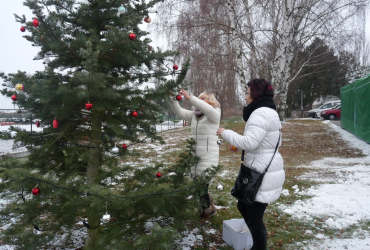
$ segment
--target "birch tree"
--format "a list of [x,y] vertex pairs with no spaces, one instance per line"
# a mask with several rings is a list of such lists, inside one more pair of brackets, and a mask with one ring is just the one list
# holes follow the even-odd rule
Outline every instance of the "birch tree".
[[[234,69],[237,76],[235,80],[245,86],[247,79],[259,77],[271,81],[275,89],[275,100],[278,105],[278,110],[282,118],[287,107],[287,92],[291,83],[302,76],[302,70],[309,65],[312,54],[318,48],[313,48],[312,53],[307,53],[307,58],[297,58],[297,53],[309,45],[315,38],[319,38],[338,53],[341,50],[354,51],[355,45],[362,46],[362,55],[366,55],[365,37],[363,36],[364,18],[360,15],[370,0],[272,0],[268,1],[254,0],[229,0],[225,1],[196,0],[188,2],[182,2],[182,6],[191,4],[193,8],[182,8],[181,12],[187,17],[197,15],[206,4],[213,4],[212,15],[203,17],[202,22],[197,19],[189,19],[194,27],[203,27],[207,29],[218,30],[218,35],[225,37],[219,41],[231,44],[231,51],[235,60],[235,65]],[[226,7],[228,20],[216,18],[217,14],[222,15]],[[174,6],[179,5],[175,0],[169,0],[164,4]],[[365,61],[358,56],[359,60]]]
[[276,100],[279,105],[279,111],[286,110],[286,105],[288,88],[292,81],[298,77],[301,70],[305,65],[309,58],[298,67],[295,73],[293,70],[293,64],[294,52],[302,45],[306,44],[316,37],[319,37],[327,42],[331,43],[332,47],[341,47],[347,43],[348,45],[348,39],[353,41],[356,36],[361,34],[356,34],[356,30],[348,27],[352,18],[356,18],[356,14],[369,2],[367,1],[331,0],[327,1],[313,0],[283,0],[283,20],[279,28],[274,31],[280,38],[277,42],[276,46],[277,50],[273,63],[272,74],[272,81],[275,86]]

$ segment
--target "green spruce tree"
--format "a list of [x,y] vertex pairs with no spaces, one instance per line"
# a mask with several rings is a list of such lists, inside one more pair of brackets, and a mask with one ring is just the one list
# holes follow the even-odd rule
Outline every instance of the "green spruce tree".
[[[148,17],[151,9],[159,0],[150,1],[120,0],[91,0],[85,1],[63,0],[28,0],[23,3],[31,9],[37,20],[30,20],[16,15],[16,20],[24,25],[26,32],[24,37],[41,49],[35,59],[44,61],[45,69],[32,75],[19,71],[13,74],[1,75],[7,87],[1,93],[9,97],[15,94],[15,84],[22,84],[25,90],[16,94],[19,107],[30,112],[40,119],[43,132],[32,133],[15,128],[10,128],[17,133],[11,138],[19,145],[26,147],[33,152],[25,163],[1,164],[0,194],[9,202],[1,211],[1,223],[8,225],[2,232],[1,241],[22,249],[42,249],[53,246],[57,237],[59,246],[68,246],[73,231],[80,227],[88,231],[83,249],[170,249],[189,220],[197,218],[196,209],[199,205],[199,197],[215,171],[210,172],[194,181],[189,176],[190,168],[198,160],[193,154],[194,142],[189,140],[188,148],[179,156],[180,160],[169,167],[159,164],[152,167],[136,167],[120,164],[120,159],[140,157],[125,148],[137,143],[144,143],[150,140],[164,142],[153,127],[167,102],[171,92],[185,86],[183,82],[189,65],[188,61],[178,73],[173,68],[172,58],[177,53],[151,48],[147,32],[139,29],[144,17]],[[149,87],[151,82],[162,82],[157,88]],[[137,131],[145,130],[145,138],[139,137]],[[119,148],[117,155],[111,151],[117,144]],[[146,226],[150,221],[154,225],[150,230]],[[159,170],[162,174],[161,179],[155,176]],[[122,141],[131,141],[123,147]]]

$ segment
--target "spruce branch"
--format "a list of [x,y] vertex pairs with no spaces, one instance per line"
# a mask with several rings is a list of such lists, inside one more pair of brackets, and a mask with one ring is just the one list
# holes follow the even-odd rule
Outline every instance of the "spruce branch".
[[22,15],[22,17],[18,16],[20,15],[14,14],[16,21],[17,22],[21,22],[19,23],[25,24],[26,23],[26,19],[25,15]]

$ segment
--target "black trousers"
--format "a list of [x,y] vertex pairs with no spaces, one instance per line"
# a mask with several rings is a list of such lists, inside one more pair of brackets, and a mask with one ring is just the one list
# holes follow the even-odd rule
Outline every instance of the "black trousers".
[[254,245],[254,249],[259,250],[266,249],[267,239],[266,229],[265,225],[263,221],[263,216],[266,209],[268,205],[267,203],[254,202],[254,204],[249,206],[242,202],[238,201],[237,207],[244,219],[252,235]]

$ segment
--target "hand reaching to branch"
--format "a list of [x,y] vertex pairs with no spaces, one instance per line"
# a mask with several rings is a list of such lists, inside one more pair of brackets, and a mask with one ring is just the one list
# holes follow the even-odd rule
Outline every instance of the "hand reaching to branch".
[[187,93],[188,92],[183,89],[180,89],[180,90],[179,94],[184,96],[187,100],[190,100],[191,96]]

